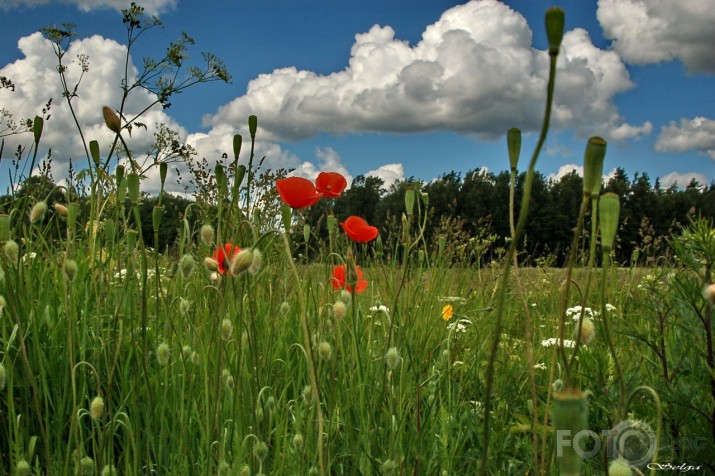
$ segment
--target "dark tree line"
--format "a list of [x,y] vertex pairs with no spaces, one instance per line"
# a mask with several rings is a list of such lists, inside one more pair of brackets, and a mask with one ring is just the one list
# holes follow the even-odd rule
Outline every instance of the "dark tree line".
[[[509,216],[509,172],[494,173],[477,169],[463,175],[454,171],[444,174],[432,182],[425,183],[412,179],[398,182],[385,191],[380,178],[357,176],[347,191],[332,204],[321,202],[306,213],[306,220],[320,237],[328,236],[324,220],[331,205],[336,218],[340,221],[351,215],[358,215],[379,228],[384,244],[399,240],[399,222],[404,210],[404,193],[409,188],[429,194],[426,241],[432,248],[440,237],[465,239],[489,235],[496,236],[487,252],[487,258],[497,256],[510,235]],[[636,173],[631,181],[623,168],[618,168],[614,176],[603,186],[603,190],[617,193],[621,198],[621,216],[616,257],[620,263],[650,264],[659,257],[669,255],[668,237],[698,215],[715,221],[715,182],[706,187],[693,181],[682,190],[675,186],[663,188],[657,179],[653,184],[648,175]],[[557,181],[549,181],[543,174],[537,173],[533,182],[529,215],[521,260],[530,265],[544,259],[556,265],[562,264],[571,242],[582,197],[582,178],[573,171]],[[516,178],[515,207],[517,216],[526,174],[522,173]],[[590,230],[590,217],[588,215],[585,230]],[[584,233],[583,243],[587,242],[590,233]]]

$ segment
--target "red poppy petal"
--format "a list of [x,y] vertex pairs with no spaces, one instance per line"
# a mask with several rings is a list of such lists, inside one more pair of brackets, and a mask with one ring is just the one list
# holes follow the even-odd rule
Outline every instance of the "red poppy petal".
[[313,205],[318,202],[321,196],[311,181],[301,177],[290,177],[285,179],[278,179],[276,182],[276,187],[279,194],[284,203],[288,204],[292,208],[296,209],[305,208]]
[[344,222],[340,224],[350,239],[357,242],[368,242],[374,240],[377,236],[379,232],[377,228],[369,225],[364,219],[356,216],[351,216]]
[[316,179],[316,189],[326,198],[338,198],[347,186],[347,181],[344,176],[336,172],[321,172]]

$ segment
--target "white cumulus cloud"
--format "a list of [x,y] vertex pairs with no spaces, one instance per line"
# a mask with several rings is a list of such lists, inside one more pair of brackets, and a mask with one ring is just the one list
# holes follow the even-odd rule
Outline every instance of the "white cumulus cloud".
[[684,173],[672,172],[659,177],[661,186],[666,189],[674,185],[679,188],[683,189],[690,184],[692,180],[696,180],[701,187],[708,185],[707,178],[704,174],[697,172],[688,172]]
[[389,190],[391,186],[397,182],[405,180],[404,168],[402,163],[389,163],[381,166],[364,174],[367,177],[376,177],[382,179],[384,183],[382,189]]
[[[559,167],[558,171],[547,175],[547,182],[551,182],[555,183],[560,181],[564,177],[568,175],[573,172],[582,177],[583,177],[583,166],[575,164],[566,164]],[[603,175],[602,178],[603,182],[606,183],[615,175],[616,167],[609,172]]]
[[672,120],[667,126],[662,127],[655,146],[656,150],[663,152],[671,152],[698,151],[715,159],[715,120],[699,116],[692,119],[681,118],[679,125]]
[[681,60],[690,72],[715,72],[715,27],[715,0],[695,0],[687,1],[659,0],[599,0],[597,13],[598,19],[607,37],[613,39],[613,47],[625,60],[637,64],[655,63],[675,59]]
[[[106,8],[119,10],[129,8],[133,0],[3,0],[0,3],[0,9],[5,10],[21,7],[30,7],[42,5],[50,3],[58,3],[70,5],[74,5],[82,11],[89,11],[97,9]],[[137,3],[144,7],[147,13],[152,14],[156,14],[162,11],[170,10],[176,6],[177,0],[145,0]]]
[[[214,127],[238,123],[249,114],[260,112],[264,130],[271,139],[304,139],[324,131],[337,134],[358,131],[375,131],[401,133],[434,130],[447,130],[489,138],[500,137],[509,127],[517,126],[526,132],[537,130],[541,122],[548,69],[548,54],[532,47],[532,32],[523,16],[502,3],[492,0],[472,1],[447,10],[439,20],[425,29],[420,42],[413,46],[399,39],[392,27],[375,25],[368,32],[357,34],[346,69],[325,75],[292,67],[280,68],[249,81],[246,93],[219,108],[216,113],[203,118],[205,125]],[[585,29],[566,31],[559,63],[553,123],[558,128],[574,127],[582,136],[598,135],[609,136],[610,131],[629,130],[629,137],[648,132],[648,126],[628,126],[612,101],[615,95],[632,87],[626,67],[615,52],[601,50],[594,46]]]

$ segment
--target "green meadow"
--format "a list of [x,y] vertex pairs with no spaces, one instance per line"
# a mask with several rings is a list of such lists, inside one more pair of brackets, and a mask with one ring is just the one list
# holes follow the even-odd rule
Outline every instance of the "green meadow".
[[[320,176],[315,183],[261,170],[252,148],[260,131],[259,116],[248,117],[250,137],[236,136],[225,160],[204,168],[203,184],[174,224],[164,217],[166,161],[140,161],[131,151],[131,127],[118,105],[97,112],[117,137],[111,148],[82,133],[87,151],[86,168],[77,172],[87,187],[55,186],[46,194],[17,193],[0,208],[0,475],[288,475],[659,474],[662,470],[706,474],[715,470],[715,367],[713,336],[715,229],[711,221],[697,216],[662,240],[668,251],[645,267],[616,262],[621,196],[600,190],[606,141],[594,136],[585,145],[584,180],[578,218],[567,227],[571,240],[561,268],[547,260],[523,266],[524,229],[529,221],[529,198],[540,150],[548,130],[564,14],[553,8],[545,14],[551,61],[541,137],[534,151],[520,151],[521,131],[510,129],[503,155],[511,170],[509,232],[501,252],[486,259],[487,248],[474,245],[468,255],[449,232],[426,240],[435,198],[416,187],[405,187],[391,233],[383,238],[384,225],[333,214],[332,201],[346,189],[338,174]],[[166,101],[183,88],[228,77],[219,60],[211,57],[206,70],[190,70],[187,82],[158,82],[157,102]],[[180,66],[185,44],[178,41],[167,50],[167,57],[146,65],[153,73],[137,80],[151,81]],[[29,145],[21,159],[35,164],[45,122],[39,116],[25,125]],[[158,168],[162,188],[151,211],[141,206],[151,198],[142,192],[143,179]],[[52,26],[43,33],[54,43],[60,66],[70,30]],[[135,5],[124,13],[130,39],[147,19]],[[145,236],[157,238],[169,228],[176,236],[170,247],[151,247]],[[323,232],[306,219],[316,203],[323,203]],[[520,198],[515,196],[517,162],[525,173]],[[77,104],[69,83],[64,101]],[[135,85],[124,78],[125,98]],[[18,189],[31,178],[18,174]]]

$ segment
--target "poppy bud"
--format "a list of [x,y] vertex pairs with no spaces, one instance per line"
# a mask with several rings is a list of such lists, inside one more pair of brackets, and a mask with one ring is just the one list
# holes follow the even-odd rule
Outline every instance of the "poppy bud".
[[320,356],[323,360],[330,360],[330,359],[332,355],[332,347],[329,342],[323,341],[319,344],[318,348],[318,352]]
[[620,210],[620,204],[618,194],[609,192],[602,195],[599,202],[599,222],[601,233],[601,246],[604,254],[609,253],[612,249],[617,230]]
[[413,214],[414,205],[415,197],[415,191],[411,189],[409,189],[405,191],[405,207],[407,215],[410,216]]
[[163,205],[154,205],[152,213],[152,220],[153,230],[156,234],[159,231],[164,209]]
[[258,249],[253,249],[251,266],[249,266],[248,271],[251,275],[255,275],[260,269],[262,264],[263,258],[262,252]]
[[421,198],[424,205],[425,209],[427,209],[429,204],[429,194],[426,192],[422,192],[421,194]]
[[558,55],[559,49],[562,41],[565,21],[565,13],[560,7],[551,7],[546,11],[545,18],[546,31],[549,45],[549,54],[553,56]]
[[237,167],[234,180],[234,186],[237,190],[240,185],[241,185],[246,172],[246,166],[242,164]]
[[29,217],[30,223],[34,223],[41,219],[45,214],[47,210],[47,203],[44,201],[40,201],[35,204],[31,210]]
[[386,352],[385,358],[387,366],[391,369],[395,369],[401,362],[401,358],[399,352],[396,347],[392,347]]
[[13,240],[8,240],[5,242],[4,251],[5,255],[9,261],[16,264],[19,256],[19,247],[17,243]]
[[226,177],[224,168],[222,164],[217,164],[214,171],[216,179],[216,181],[219,191],[225,190],[226,184]]
[[101,473],[101,476],[114,476],[118,475],[116,467],[113,465],[108,465],[105,465]]
[[343,320],[344,317],[346,313],[346,304],[341,300],[337,300],[333,305],[333,314],[336,320],[339,321]]
[[104,411],[104,400],[102,396],[97,396],[90,402],[90,415],[94,420],[98,420],[102,415]]
[[595,336],[595,327],[593,321],[589,318],[584,318],[581,324],[581,328],[580,337],[582,344],[588,345],[592,342]]
[[214,229],[210,224],[206,224],[201,227],[200,232],[200,236],[203,243],[207,246],[211,246],[213,242],[214,238]]
[[233,138],[233,151],[235,160],[239,160],[238,159],[242,145],[242,136],[239,134],[235,134]]
[[250,115],[248,119],[249,131],[252,140],[256,139],[255,138],[256,133],[257,129],[257,116],[253,115]]
[[63,205],[58,203],[54,203],[53,206],[54,209],[57,214],[63,217],[67,217],[68,213],[68,211],[67,207]]
[[309,243],[310,233],[311,228],[309,224],[305,223],[303,227],[303,235],[305,243]]
[[189,361],[191,357],[193,351],[190,345],[185,345],[183,346],[182,347],[182,357],[185,361]]
[[303,448],[304,442],[304,438],[302,434],[300,433],[296,433],[292,439],[292,443],[295,449],[299,451]]
[[17,462],[16,467],[16,475],[19,476],[28,476],[31,472],[31,467],[29,463],[24,459],[21,459]]
[[195,262],[193,256],[189,254],[184,254],[179,262],[180,271],[184,279],[189,279],[189,278],[193,272],[195,266]]
[[159,165],[161,188],[163,191],[168,169],[168,164],[165,162],[161,162]]
[[168,365],[170,357],[170,347],[166,342],[162,342],[158,347],[156,352],[157,360],[160,366],[164,366]]
[[268,451],[268,447],[266,443],[261,441],[257,443],[254,447],[254,455],[261,461],[262,461],[266,458]]
[[521,131],[519,128],[510,128],[507,133],[507,145],[511,171],[516,171],[520,155],[521,143],[522,140]]
[[36,145],[39,144],[40,140],[43,130],[44,121],[42,117],[38,116],[35,116],[33,123],[33,131],[35,143]]
[[95,464],[92,458],[88,456],[84,456],[80,461],[80,469],[79,474],[82,476],[89,476],[95,474]]
[[222,341],[228,341],[233,333],[233,325],[231,321],[227,318],[222,320],[220,331]]
[[103,115],[106,126],[112,131],[119,135],[121,128],[121,124],[119,116],[108,106],[104,106],[102,110]]
[[247,270],[252,265],[253,261],[253,250],[249,248],[241,250],[235,257],[231,263],[230,270],[231,274],[235,276]]
[[75,260],[68,259],[65,263],[64,268],[64,272],[67,279],[70,282],[74,281],[78,270],[78,266]]
[[281,315],[285,316],[290,312],[291,308],[290,304],[288,302],[284,301],[283,301],[280,306],[280,311]]
[[605,140],[599,137],[591,137],[588,141],[585,152],[584,159],[584,165],[583,188],[584,195],[589,195],[593,198],[597,198],[600,192],[601,181],[607,144]]
[[608,472],[608,476],[632,476],[633,474],[629,462],[625,459],[619,457],[618,459],[612,460],[609,465]]

